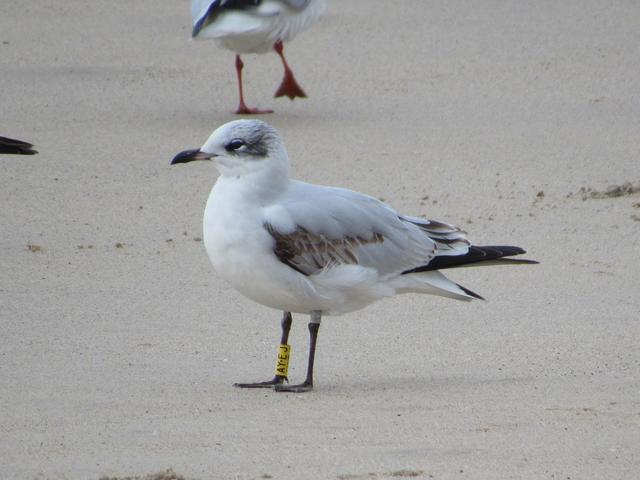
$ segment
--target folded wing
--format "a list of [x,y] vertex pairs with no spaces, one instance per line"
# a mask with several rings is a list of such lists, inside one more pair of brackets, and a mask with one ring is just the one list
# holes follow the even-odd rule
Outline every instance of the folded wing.
[[[293,181],[290,190],[277,206],[265,208],[265,227],[274,240],[274,252],[283,263],[306,275],[311,275],[335,266],[352,264],[375,269],[381,278],[398,275],[404,271],[427,263],[434,258],[439,248],[435,240],[429,237],[424,229],[427,223],[420,226],[399,216],[392,208],[374,198],[345,189],[316,186]],[[443,242],[449,242],[445,233],[441,233]]]

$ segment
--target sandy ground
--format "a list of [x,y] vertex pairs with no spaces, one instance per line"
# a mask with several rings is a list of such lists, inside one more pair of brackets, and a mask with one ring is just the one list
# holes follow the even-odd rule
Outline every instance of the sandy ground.
[[[478,268],[450,272],[453,279],[487,297],[487,302],[460,303],[426,296],[402,296],[343,317],[325,319],[320,333],[316,391],[303,395],[233,389],[232,382],[265,379],[273,374],[280,314],[242,298],[213,273],[201,241],[201,214],[216,173],[210,164],[169,167],[175,152],[200,146],[215,127],[231,119],[236,100],[233,55],[208,42],[191,43],[187,1],[1,1],[0,6],[0,134],[35,142],[39,156],[0,158],[0,479],[91,479],[145,475],[169,469],[188,479],[378,479],[385,478],[466,479],[636,479],[640,468],[640,244],[640,194],[632,188],[601,195],[611,185],[640,182],[640,3],[631,1],[502,2],[333,0],[324,19],[288,46],[289,60],[310,99],[292,101],[272,98],[282,72],[277,55],[246,56],[248,102],[277,110],[268,118],[284,135],[297,179],[358,189],[382,198],[406,213],[425,215],[462,225],[477,244],[504,243],[524,246],[540,266]],[[306,366],[307,318],[295,317],[291,379],[301,381]]]

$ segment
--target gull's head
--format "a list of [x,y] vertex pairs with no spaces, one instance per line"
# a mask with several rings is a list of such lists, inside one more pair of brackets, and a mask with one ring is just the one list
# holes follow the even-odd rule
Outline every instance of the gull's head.
[[198,160],[213,160],[222,175],[239,177],[260,172],[279,172],[288,175],[288,157],[282,140],[276,129],[264,122],[256,119],[243,119],[226,123],[215,130],[201,148],[183,151],[174,157],[171,164],[182,163]]

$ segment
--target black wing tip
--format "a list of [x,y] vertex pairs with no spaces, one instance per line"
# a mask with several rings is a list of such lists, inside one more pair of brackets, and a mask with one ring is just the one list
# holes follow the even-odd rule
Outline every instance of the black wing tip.
[[483,251],[490,255],[495,253],[501,257],[505,257],[519,255],[527,253],[523,248],[515,246],[495,246],[491,245],[489,246],[472,246],[471,249],[478,249],[479,251]]
[[[498,260],[506,264],[508,263],[519,264],[539,264],[540,262],[535,260],[515,258],[507,258],[528,253],[523,248],[514,246],[480,246],[471,248],[477,248],[485,251],[491,253],[495,252],[498,256],[493,259]],[[491,260],[492,258],[487,258],[487,260]]]
[[500,258],[499,261],[504,264],[540,264],[540,262],[535,260],[526,259],[512,258]]
[[527,252],[520,247],[510,246],[470,246],[468,251],[465,255],[437,256],[427,264],[402,272],[404,274],[414,273],[460,267],[494,261],[494,262],[532,264],[537,264],[538,262],[533,260],[504,258],[523,254]]
[[23,141],[6,137],[0,136],[0,153],[5,154],[30,155],[38,154],[37,150],[33,149],[33,144]]
[[195,23],[192,30],[191,37],[194,38],[199,34],[203,27],[204,22],[206,18],[206,15],[205,15]]
[[30,148],[28,149],[20,148],[4,147],[0,147],[0,154],[19,155],[34,155],[38,153],[38,151]]

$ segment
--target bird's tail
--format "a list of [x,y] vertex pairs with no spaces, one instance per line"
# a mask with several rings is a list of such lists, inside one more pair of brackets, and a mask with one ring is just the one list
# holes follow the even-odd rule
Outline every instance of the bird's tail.
[[484,299],[482,296],[446,278],[439,270],[448,268],[472,266],[518,264],[537,264],[537,261],[525,259],[504,258],[526,253],[522,248],[511,246],[470,246],[467,253],[460,255],[441,255],[434,258],[426,265],[405,271],[400,278],[410,278],[412,283],[407,282],[405,286],[412,285],[408,288],[400,288],[399,291],[419,291],[461,300]]
[[397,293],[421,293],[467,301],[478,299],[485,300],[480,295],[450,280],[443,274],[437,271],[426,271],[413,275],[402,275],[392,280],[391,284]]

